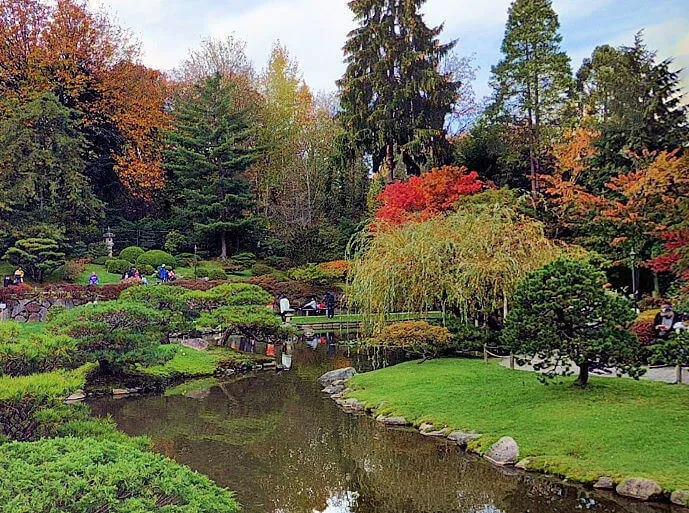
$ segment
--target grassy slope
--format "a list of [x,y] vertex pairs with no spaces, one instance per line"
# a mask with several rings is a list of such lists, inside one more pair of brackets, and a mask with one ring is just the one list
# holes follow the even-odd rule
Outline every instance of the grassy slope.
[[[88,285],[91,272],[95,271],[99,277],[100,285],[120,283],[121,275],[117,274],[108,273],[104,265],[91,264],[87,264],[84,271],[78,277],[76,283],[82,285]],[[192,278],[194,274],[193,269],[189,267],[177,267],[175,270],[178,278]],[[202,261],[199,266],[209,269],[221,269],[220,264],[216,261]],[[242,278],[247,278],[251,276],[251,271],[247,270],[233,275]],[[155,277],[149,276],[149,283],[155,283]]]
[[628,379],[592,378],[590,386],[582,391],[571,386],[573,378],[564,379],[564,383],[545,386],[531,373],[507,370],[493,363],[488,365],[476,360],[443,359],[419,364],[413,362],[357,376],[352,380],[353,396],[373,406],[387,400],[381,411],[399,414],[416,423],[428,421],[486,435],[480,442],[483,447],[503,436],[513,436],[521,448],[520,457],[531,459],[530,467],[588,483],[605,474],[614,478],[643,477],[657,480],[665,489],[689,489],[689,387],[681,387],[652,382],[639,382]]

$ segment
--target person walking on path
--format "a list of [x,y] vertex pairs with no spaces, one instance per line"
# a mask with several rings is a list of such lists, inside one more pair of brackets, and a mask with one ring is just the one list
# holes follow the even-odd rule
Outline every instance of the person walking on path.
[[168,272],[165,264],[162,264],[158,270],[157,275],[158,278],[162,283],[166,283],[168,280]]
[[327,316],[330,320],[334,317],[335,307],[335,297],[333,293],[329,291],[325,296],[324,300],[326,311]]

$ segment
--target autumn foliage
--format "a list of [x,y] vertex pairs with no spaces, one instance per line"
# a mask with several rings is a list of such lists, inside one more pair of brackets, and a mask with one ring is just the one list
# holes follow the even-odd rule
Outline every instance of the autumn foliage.
[[485,185],[478,177],[477,172],[469,172],[465,167],[447,166],[435,168],[420,176],[413,176],[408,181],[398,182],[388,185],[380,195],[378,199],[381,205],[376,214],[376,220],[386,224],[398,225],[411,221],[424,221],[451,209],[454,204],[463,196],[475,194],[484,189]]
[[167,81],[161,73],[138,64],[139,50],[127,34],[104,15],[90,10],[85,0],[59,0],[49,3],[36,0],[0,0],[0,34],[3,44],[0,48],[0,96],[23,103],[45,92],[52,92],[63,105],[81,113],[83,126],[95,151],[100,151],[111,158],[110,164],[125,187],[138,196],[148,196],[153,189],[162,187],[161,152],[159,147],[162,133],[168,126],[168,116],[163,109],[169,92]]

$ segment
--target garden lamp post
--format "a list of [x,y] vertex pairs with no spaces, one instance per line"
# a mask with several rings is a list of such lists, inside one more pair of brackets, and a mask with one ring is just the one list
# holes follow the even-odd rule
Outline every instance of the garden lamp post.
[[103,235],[103,238],[108,250],[108,255],[111,259],[113,257],[114,237],[114,235],[111,230],[109,226],[106,231]]
[[631,261],[632,287],[632,298],[634,305],[635,309],[637,309],[637,302],[638,288],[636,266],[636,258],[637,254],[633,246],[630,253]]

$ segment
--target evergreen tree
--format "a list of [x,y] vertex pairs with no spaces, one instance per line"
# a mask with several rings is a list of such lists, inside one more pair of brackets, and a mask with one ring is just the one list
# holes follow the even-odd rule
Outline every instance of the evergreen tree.
[[440,62],[456,43],[441,44],[437,39],[443,27],[428,28],[419,10],[425,0],[351,0],[348,5],[353,12],[358,25],[349,35],[344,48],[347,66],[344,77],[338,82],[341,92],[341,117],[352,141],[359,150],[372,154],[374,170],[382,169],[388,181],[393,181],[397,161],[402,160],[408,173],[418,174],[423,166],[436,163],[443,158],[442,152],[447,144],[443,127],[446,117],[456,99],[457,86],[449,75],[439,72]]
[[552,7],[551,0],[515,0],[510,7],[502,46],[503,60],[492,68],[492,85],[495,91],[490,111],[493,116],[518,125],[525,125],[528,131],[528,150],[529,154],[531,187],[533,194],[538,192],[538,176],[542,171],[542,153],[548,136],[548,128],[554,125],[557,121],[571,84],[571,71],[568,57],[560,48],[561,38],[558,18]]
[[680,80],[677,72],[671,70],[671,59],[656,63],[656,55],[644,45],[642,35],[637,33],[633,46],[617,48],[606,45],[596,48],[590,59],[586,59],[577,74],[577,86],[580,97],[582,114],[592,119],[601,135],[595,144],[599,154],[591,166],[598,170],[585,177],[586,181],[594,190],[601,191],[608,180],[619,173],[621,168],[629,168],[633,163],[629,153],[640,155],[645,151],[671,151],[681,146],[689,140],[689,124],[687,118],[687,107],[683,105]]
[[2,182],[0,189],[0,209],[2,221],[0,227],[14,237],[24,237],[28,232],[35,233],[39,227],[45,227],[41,232],[58,233],[73,239],[96,233],[102,218],[102,204],[96,198],[85,173],[87,144],[82,132],[77,112],[61,105],[53,94],[45,93],[23,105],[16,101],[7,102],[8,115],[0,124],[0,175]]
[[173,114],[174,130],[168,134],[169,149],[165,155],[165,166],[170,175],[178,195],[174,209],[178,218],[200,236],[214,237],[220,244],[220,258],[227,258],[228,243],[231,237],[238,243],[240,237],[254,222],[250,212],[254,199],[250,184],[244,176],[244,172],[254,159],[247,113],[234,107],[237,88],[231,81],[224,80],[219,73],[196,84],[193,93],[185,96],[178,101]]

